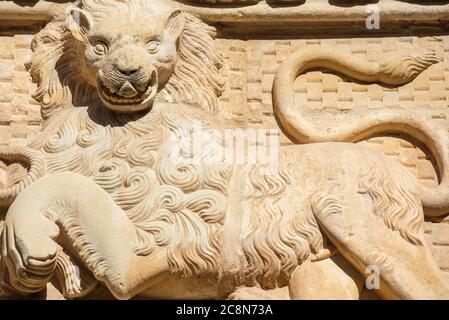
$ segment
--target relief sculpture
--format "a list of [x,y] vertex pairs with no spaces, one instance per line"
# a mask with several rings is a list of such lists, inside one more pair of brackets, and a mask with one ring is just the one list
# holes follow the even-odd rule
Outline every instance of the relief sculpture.
[[[33,37],[32,56],[27,68],[38,88],[32,97],[40,103],[43,122],[42,129],[27,146],[4,146],[0,148],[2,175],[0,205],[7,210],[0,238],[0,274],[2,291],[10,297],[28,297],[43,290],[51,283],[67,298],[95,298],[95,291],[103,289],[119,300],[139,297],[173,299],[249,299],[254,298],[323,299],[360,299],[366,292],[366,270],[377,267],[380,285],[372,290],[372,297],[384,299],[449,299],[449,287],[424,237],[425,218],[438,218],[449,212],[449,133],[427,121],[412,109],[364,110],[357,114],[341,114],[335,123],[321,118],[320,114],[307,112],[295,100],[293,85],[296,79],[310,70],[323,69],[338,73],[363,83],[377,83],[391,87],[399,87],[411,82],[426,69],[442,62],[435,51],[387,53],[380,62],[369,61],[335,50],[299,48],[277,68],[272,91],[273,112],[280,127],[294,144],[277,147],[277,163],[243,163],[198,161],[196,149],[174,148],[173,137],[191,134],[193,124],[222,133],[237,126],[225,116],[218,100],[225,89],[224,60],[215,42],[217,30],[185,10],[180,4],[166,0],[81,0],[67,10],[66,20],[50,22]],[[356,143],[377,136],[390,134],[405,137],[426,146],[435,161],[441,181],[434,187],[424,185],[395,159]],[[223,134],[212,137],[209,143],[225,150]]]

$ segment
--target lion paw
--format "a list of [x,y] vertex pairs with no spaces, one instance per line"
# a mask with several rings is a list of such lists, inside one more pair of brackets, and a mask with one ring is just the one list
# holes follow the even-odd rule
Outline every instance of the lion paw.
[[4,225],[1,237],[1,260],[8,270],[10,285],[17,290],[26,293],[33,293],[42,290],[50,280],[53,274],[56,264],[56,260],[60,247],[52,239],[47,232],[39,232],[47,229],[44,227],[31,231],[26,228],[20,228],[20,224],[17,225],[8,220]]
[[258,287],[242,287],[237,289],[228,296],[227,300],[286,300],[290,299],[287,287],[279,288],[271,290],[264,290]]

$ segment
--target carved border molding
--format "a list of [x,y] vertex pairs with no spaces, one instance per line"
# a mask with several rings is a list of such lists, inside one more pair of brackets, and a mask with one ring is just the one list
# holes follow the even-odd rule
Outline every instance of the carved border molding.
[[[382,27],[380,31],[366,30],[364,22],[368,14],[364,2],[360,0],[359,5],[347,6],[329,4],[329,1],[311,0],[301,3],[287,3],[282,6],[268,3],[264,0],[256,4],[245,5],[221,4],[184,4],[185,10],[203,19],[207,23],[219,26],[224,32],[239,33],[265,32],[269,30],[277,30],[284,35],[286,30],[296,34],[308,34],[326,31],[335,34],[347,34],[351,31],[355,33],[365,32],[370,34],[395,33],[414,33],[418,30],[425,30],[425,32],[442,32],[449,29],[449,2],[440,0],[440,4],[420,4],[391,0],[381,0],[376,4],[380,7]],[[44,23],[62,16],[66,7],[72,1],[54,1],[40,0],[36,1],[0,1],[0,20],[4,26],[8,26],[7,21],[14,21],[15,26],[27,26],[34,23]],[[341,29],[334,27],[341,25]],[[195,2],[204,2],[199,0]]]

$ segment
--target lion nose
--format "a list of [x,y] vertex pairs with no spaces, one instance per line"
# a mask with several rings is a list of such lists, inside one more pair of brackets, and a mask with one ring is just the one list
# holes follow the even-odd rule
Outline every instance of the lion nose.
[[118,91],[118,94],[124,97],[130,98],[136,96],[138,92],[137,91],[131,84],[130,82],[126,81],[125,81]]
[[115,65],[115,67],[119,73],[120,72],[123,75],[128,77],[131,76],[136,73],[140,70],[140,66],[139,68],[128,68],[121,66]]

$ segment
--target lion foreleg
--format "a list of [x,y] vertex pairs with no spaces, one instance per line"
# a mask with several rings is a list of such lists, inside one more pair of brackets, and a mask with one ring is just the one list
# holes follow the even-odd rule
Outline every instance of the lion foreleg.
[[93,274],[97,280],[104,282],[116,297],[125,299],[131,297],[164,273],[166,266],[163,254],[157,250],[145,257],[138,256],[133,252],[137,242],[135,226],[105,191],[89,179],[77,174],[64,173],[51,175],[41,178],[21,193],[14,202],[7,213],[2,239],[2,258],[6,263],[13,286],[21,292],[36,292],[48,282],[54,271],[60,247],[59,237],[63,236],[70,245],[69,251],[74,252]]

